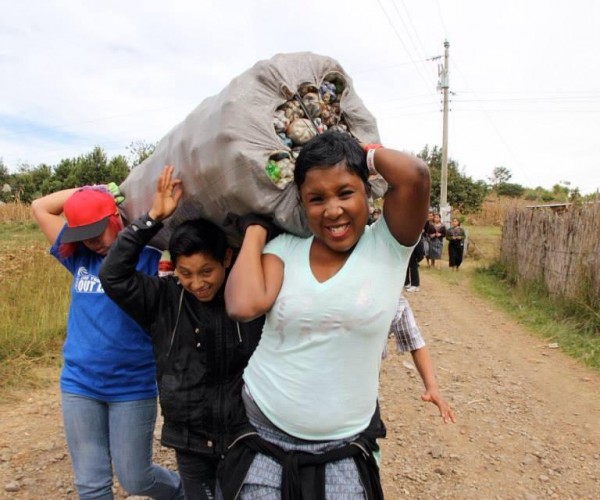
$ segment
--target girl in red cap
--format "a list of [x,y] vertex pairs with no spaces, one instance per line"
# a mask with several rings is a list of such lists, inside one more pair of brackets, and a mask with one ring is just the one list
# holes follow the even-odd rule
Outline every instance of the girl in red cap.
[[[32,202],[32,213],[40,228],[52,246],[50,252],[73,276],[66,338],[63,348],[64,362],[60,377],[62,412],[65,432],[79,497],[112,499],[113,466],[120,483],[130,494],[167,500],[184,498],[179,474],[152,463],[152,443],[157,407],[157,391],[151,341],[147,334],[105,294],[98,276],[100,266],[123,225],[112,195],[101,186],[59,191]],[[147,274],[156,275],[160,252],[148,247],[141,253],[136,268]]]

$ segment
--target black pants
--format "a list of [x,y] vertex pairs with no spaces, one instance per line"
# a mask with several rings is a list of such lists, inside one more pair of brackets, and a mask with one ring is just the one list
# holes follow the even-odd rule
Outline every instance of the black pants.
[[407,270],[405,282],[405,286],[409,286],[420,287],[419,264],[418,260],[414,256],[414,252],[410,258]]
[[176,450],[176,458],[186,500],[213,500],[215,497],[216,470],[219,462],[219,457],[211,457],[191,452]]
[[463,260],[463,253],[464,249],[462,241],[450,241],[448,248],[449,258],[449,267],[459,267]]

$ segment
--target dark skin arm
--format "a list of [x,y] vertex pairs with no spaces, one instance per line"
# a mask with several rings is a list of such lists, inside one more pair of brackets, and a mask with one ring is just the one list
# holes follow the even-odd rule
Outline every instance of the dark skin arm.
[[429,210],[430,178],[429,168],[421,159],[392,149],[380,148],[375,151],[374,160],[375,167],[378,172],[387,182],[389,187],[384,197],[383,215],[391,233],[401,245],[410,246],[418,241]]

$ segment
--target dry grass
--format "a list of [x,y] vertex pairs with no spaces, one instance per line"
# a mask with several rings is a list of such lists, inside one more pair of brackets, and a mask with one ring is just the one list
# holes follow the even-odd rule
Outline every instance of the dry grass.
[[37,383],[34,373],[37,367],[56,363],[60,356],[60,347],[64,336],[70,278],[68,273],[48,254],[47,245],[29,215],[29,207],[21,204],[9,204],[0,206],[0,389],[4,390],[13,386],[26,386]]
[[0,222],[28,222],[31,220],[30,213],[30,206],[22,203],[14,202],[9,203],[0,204]]
[[474,226],[502,226],[507,211],[515,207],[524,207],[533,203],[522,199],[518,199],[507,197],[499,197],[494,194],[489,194],[483,203],[481,210],[474,214],[469,214],[466,218],[467,223]]
[[481,225],[466,225],[465,228],[468,236],[467,241],[467,245],[465,253],[465,261],[473,260],[482,265],[487,265],[499,258],[499,252],[502,228],[500,226],[490,225],[483,226]]

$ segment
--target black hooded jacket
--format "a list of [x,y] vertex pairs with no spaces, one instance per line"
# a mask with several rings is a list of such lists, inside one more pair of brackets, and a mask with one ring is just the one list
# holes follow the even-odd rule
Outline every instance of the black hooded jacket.
[[246,323],[239,323],[230,319],[226,314],[222,291],[209,303],[202,303],[183,289],[176,277],[151,277],[135,271],[135,264],[142,249],[163,226],[143,216],[120,232],[101,268],[100,279],[106,294],[147,331],[151,335],[156,362],[160,404],[164,420],[161,441],[163,445],[180,450],[221,456],[233,440],[250,429],[241,398],[242,373],[259,341],[265,317]]

